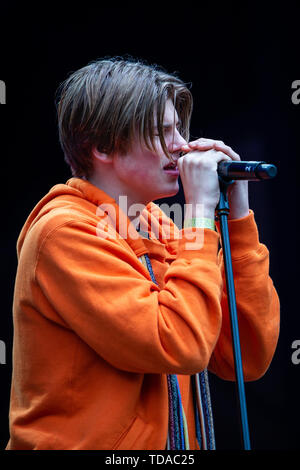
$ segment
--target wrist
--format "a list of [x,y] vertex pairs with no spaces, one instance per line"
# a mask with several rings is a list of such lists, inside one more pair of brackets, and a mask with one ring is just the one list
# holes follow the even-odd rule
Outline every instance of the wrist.
[[228,219],[232,220],[237,219],[241,219],[249,215],[250,212],[249,207],[248,209],[232,210],[230,208],[230,210],[229,214]]
[[201,217],[193,217],[195,218],[185,219],[184,222],[184,228],[192,227],[195,228],[205,228],[210,229],[215,231],[215,220],[211,218]]
[[241,219],[249,214],[249,206],[248,185],[248,181],[236,181],[229,190],[228,198],[229,200],[230,211],[228,219]]
[[205,203],[187,203],[186,202],[185,207],[184,219],[187,220],[195,218],[203,218],[210,219],[214,220],[215,214],[215,207],[213,207]]

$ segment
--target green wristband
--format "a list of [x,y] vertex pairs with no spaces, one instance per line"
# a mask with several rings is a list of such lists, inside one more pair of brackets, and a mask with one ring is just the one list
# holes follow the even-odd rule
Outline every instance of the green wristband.
[[192,227],[199,228],[206,228],[210,229],[215,230],[215,223],[214,219],[206,218],[202,217],[198,217],[196,218],[186,219],[184,222],[184,228]]

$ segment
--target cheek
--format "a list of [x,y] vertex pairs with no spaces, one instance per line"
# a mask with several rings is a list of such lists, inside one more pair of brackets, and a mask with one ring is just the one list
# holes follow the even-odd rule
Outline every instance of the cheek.
[[147,149],[143,149],[142,151],[137,150],[130,155],[123,156],[118,159],[115,167],[118,173],[120,178],[129,182],[133,182],[138,180],[143,181],[147,180],[152,177],[156,176],[161,169],[161,156],[157,153],[152,152]]
[[138,175],[142,178],[150,177],[157,174],[160,169],[160,159],[159,155],[149,151],[146,151],[139,155],[137,159],[130,165],[130,171],[137,175]]

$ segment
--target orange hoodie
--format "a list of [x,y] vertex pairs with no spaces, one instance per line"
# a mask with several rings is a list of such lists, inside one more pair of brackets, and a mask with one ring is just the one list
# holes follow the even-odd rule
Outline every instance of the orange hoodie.
[[[222,251],[218,252],[220,234],[204,228],[204,244],[195,250],[186,249],[193,228],[178,230],[153,202],[148,205],[141,218],[143,225],[151,213],[148,229],[157,233],[150,239],[141,237],[112,198],[88,182],[74,177],[65,184],[58,184],[37,204],[24,225],[17,243],[18,263],[13,306],[14,327],[13,368],[10,409],[10,438],[6,449],[165,449],[168,423],[168,399],[166,373],[178,374],[183,404],[189,427],[191,450],[196,448],[190,375],[207,368],[225,380],[234,380],[234,374],[229,317],[224,289]],[[252,211],[247,217],[229,222],[245,380],[255,380],[264,374],[270,363],[276,347],[279,329],[279,300],[268,272],[269,257],[267,248],[259,242],[254,216]],[[138,257],[145,253],[149,255],[159,287],[152,282],[147,270]],[[109,204],[116,208],[117,218],[108,226],[102,207]],[[129,235],[122,238],[117,234],[124,219]]]

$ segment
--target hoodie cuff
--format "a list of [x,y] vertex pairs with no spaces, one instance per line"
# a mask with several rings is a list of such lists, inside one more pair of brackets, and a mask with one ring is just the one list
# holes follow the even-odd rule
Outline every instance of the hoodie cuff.
[[[237,258],[243,256],[251,251],[257,251],[260,245],[258,229],[255,220],[254,216],[254,212],[250,210],[248,215],[240,219],[232,219],[228,220],[228,229],[229,233],[230,241],[231,252],[232,258]],[[219,233],[221,233],[220,226],[220,222],[216,220],[216,227]]]
[[198,253],[203,258],[215,262],[217,258],[219,246],[219,235],[216,231],[206,228],[187,227],[179,231],[180,235],[178,242],[178,246],[177,255],[186,259],[191,260],[198,256],[197,255]]

